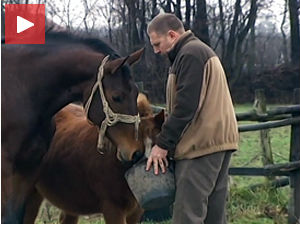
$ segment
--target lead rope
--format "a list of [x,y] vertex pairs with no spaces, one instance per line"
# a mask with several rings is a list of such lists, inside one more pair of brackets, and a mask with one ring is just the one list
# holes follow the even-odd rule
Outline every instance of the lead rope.
[[134,123],[135,125],[135,135],[136,141],[138,138],[138,129],[140,121],[140,117],[139,114],[135,115],[135,116],[123,114],[115,113],[113,111],[110,107],[105,97],[102,84],[102,80],[104,75],[104,66],[108,60],[109,59],[109,55],[107,55],[102,61],[98,71],[97,78],[97,79],[93,87],[90,95],[84,108],[86,113],[87,119],[92,99],[98,87],[100,89],[99,90],[103,106],[103,111],[105,114],[106,118],[102,121],[98,136],[97,148],[100,153],[102,154],[104,153],[100,150],[103,148],[103,140],[107,127],[115,125],[117,122],[130,123]]

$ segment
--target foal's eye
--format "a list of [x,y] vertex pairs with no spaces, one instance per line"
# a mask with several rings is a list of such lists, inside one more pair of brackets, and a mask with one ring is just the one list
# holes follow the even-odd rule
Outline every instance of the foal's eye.
[[120,96],[112,96],[112,100],[117,103],[120,103],[122,101],[122,97]]

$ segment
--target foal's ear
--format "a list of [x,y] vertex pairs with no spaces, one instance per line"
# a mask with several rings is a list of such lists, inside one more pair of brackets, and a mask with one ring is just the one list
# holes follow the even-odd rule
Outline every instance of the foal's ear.
[[138,61],[141,57],[145,49],[145,47],[142,48],[133,53],[128,57],[127,62],[130,66],[131,65]]
[[160,129],[162,126],[164,122],[165,118],[165,114],[164,110],[161,110],[159,113],[154,116],[154,122],[156,127]]
[[126,57],[118,58],[114,60],[108,62],[106,67],[105,65],[105,68],[106,72],[110,72],[108,73],[113,74],[121,67],[122,67],[129,57],[129,56]]

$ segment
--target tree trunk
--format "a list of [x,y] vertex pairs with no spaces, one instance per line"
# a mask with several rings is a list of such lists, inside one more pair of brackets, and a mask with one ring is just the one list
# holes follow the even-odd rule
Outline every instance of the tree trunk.
[[156,0],[152,0],[152,4],[151,15],[151,19],[152,19],[158,14],[157,11],[157,1]]
[[196,15],[196,0],[193,0],[192,9],[192,19],[193,23],[194,23]]
[[206,2],[206,0],[196,0],[196,11],[195,20],[193,26],[193,30],[196,36],[201,40],[207,44],[210,45],[209,33],[207,21]]
[[251,4],[248,21],[246,25],[237,36],[237,42],[235,50],[236,51],[235,56],[235,61],[234,59],[235,64],[233,68],[234,68],[231,75],[232,75],[230,82],[230,85],[233,86],[242,76],[243,75],[242,70],[243,65],[245,61],[245,59],[243,56],[242,49],[243,43],[251,27],[254,27],[257,15],[257,0],[251,0]]
[[139,19],[141,23],[140,30],[140,40],[143,44],[144,42],[144,33],[146,30],[146,26],[145,9],[146,11],[145,6],[145,0],[142,0],[141,11]]
[[4,13],[5,5],[3,1],[1,1],[1,36],[4,37],[5,31],[5,15]]
[[129,45],[129,27],[127,25],[128,22],[126,14],[126,9],[125,2],[123,1],[118,1],[118,7],[120,8],[120,12],[122,28],[120,35],[121,37],[122,48],[120,49],[122,54],[126,54],[130,48]]
[[283,15],[282,24],[281,22],[281,27],[280,27],[283,40],[282,47],[283,61],[284,63],[288,63],[288,61],[287,40],[286,35],[284,31],[284,25],[286,21],[287,5],[287,0],[285,0],[284,10]]
[[186,0],[185,3],[186,1],[186,6],[185,19],[185,23],[184,25],[186,30],[189,30],[190,29],[190,25],[191,9],[191,4],[190,0]]
[[293,65],[295,65],[299,66],[300,60],[300,47],[299,24],[299,20],[298,9],[297,0],[289,0],[289,4],[290,20],[291,46],[291,60]]
[[218,0],[220,14],[220,18],[221,32],[220,36],[221,44],[221,58],[222,62],[224,60],[225,50],[225,31],[224,18],[223,7],[222,0]]
[[128,9],[128,16],[129,36],[129,49],[127,50],[132,51],[135,47],[135,46],[140,44],[140,40],[137,27],[137,9],[135,6],[135,2],[137,1],[129,0],[125,0],[125,3]]
[[254,23],[253,25],[250,32],[250,42],[249,55],[247,64],[247,68],[248,76],[252,77],[254,76],[256,72],[255,67],[255,60],[256,56],[255,51],[256,47],[255,38],[255,28]]
[[166,13],[171,13],[171,6],[172,0],[167,0],[166,3],[166,5],[165,5],[162,3],[160,3],[160,5]]
[[175,15],[181,20],[182,20],[181,9],[181,0],[176,0],[176,2]]
[[238,24],[238,18],[241,12],[241,5],[240,7],[241,0],[236,0],[235,7],[235,9],[233,21],[231,25],[227,47],[225,54],[224,63],[226,73],[229,78],[233,77],[232,76],[233,70],[234,61],[233,63],[234,56],[235,42],[236,35],[236,31]]

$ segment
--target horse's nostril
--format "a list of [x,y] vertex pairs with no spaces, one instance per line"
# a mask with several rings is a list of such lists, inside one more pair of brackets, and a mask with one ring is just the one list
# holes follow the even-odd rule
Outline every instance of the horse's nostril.
[[140,160],[143,156],[143,152],[139,151],[136,151],[133,155],[132,159],[133,163],[137,163],[135,162],[139,161],[139,158]]

